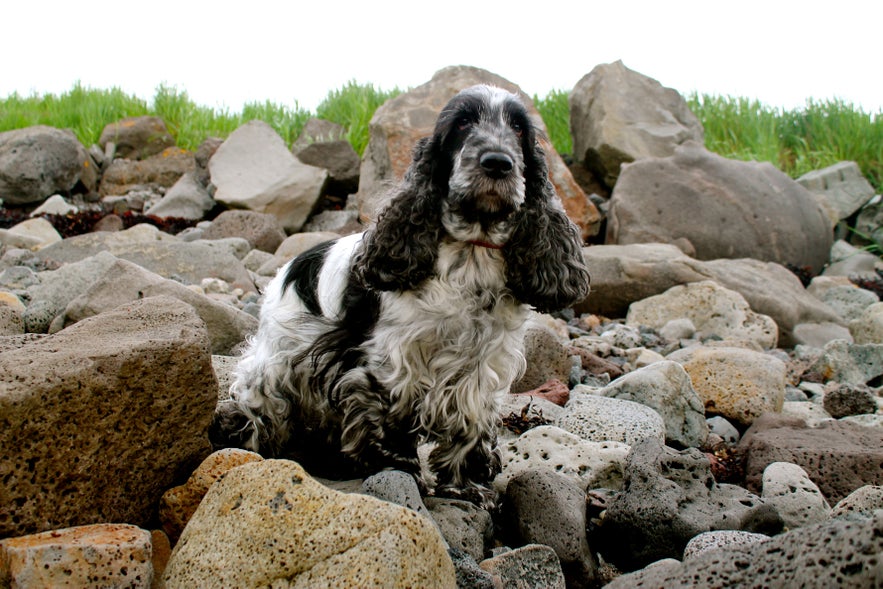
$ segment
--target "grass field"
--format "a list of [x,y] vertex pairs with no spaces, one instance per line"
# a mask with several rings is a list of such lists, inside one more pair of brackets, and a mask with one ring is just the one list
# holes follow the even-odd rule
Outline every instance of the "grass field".
[[[86,88],[79,84],[61,95],[8,96],[0,99],[0,131],[40,124],[72,129],[85,146],[96,143],[105,125],[125,117],[152,114],[163,118],[181,148],[193,150],[208,136],[225,137],[243,123],[256,118],[268,122],[289,144],[295,140],[310,117],[315,116],[341,124],[347,131],[347,137],[359,154],[363,153],[368,141],[368,124],[376,108],[402,91],[397,88],[386,92],[369,84],[350,82],[340,89],[331,91],[313,113],[294,104],[282,105],[269,102],[248,104],[238,113],[196,105],[183,90],[161,85],[150,103],[113,88],[108,90]],[[789,110],[765,105],[749,98],[695,95],[686,97],[690,107],[704,125],[707,147],[718,154],[735,159],[769,161],[793,177],[844,160],[856,161],[877,192],[883,192],[883,112],[870,113],[838,100],[808,100],[803,108]],[[571,154],[572,144],[569,129],[568,91],[554,90],[542,97],[533,97],[547,127],[550,139],[559,153]]]

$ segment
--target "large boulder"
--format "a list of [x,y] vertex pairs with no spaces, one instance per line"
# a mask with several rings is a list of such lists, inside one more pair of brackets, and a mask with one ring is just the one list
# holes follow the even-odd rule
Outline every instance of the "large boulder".
[[71,526],[107,522],[125,522],[141,526],[147,525],[163,492],[210,453],[207,431],[217,399],[217,382],[212,369],[208,334],[202,321],[188,304],[165,297],[145,299],[81,322],[54,335],[9,348],[0,346],[0,444],[4,458],[0,463],[0,536],[13,536]]
[[592,294],[575,307],[578,312],[588,312],[614,318],[625,317],[631,303],[665,292],[673,286],[706,280],[712,280],[729,289],[741,293],[754,312],[770,316],[779,327],[779,346],[791,346],[795,344],[794,329],[801,324],[826,323],[842,324],[843,320],[836,312],[807,292],[797,277],[779,264],[750,259],[702,261],[689,257],[672,244],[643,244],[591,246],[582,250],[592,274]]
[[99,140],[100,148],[105,149],[109,142],[115,143],[115,156],[128,159],[141,159],[161,153],[166,149],[175,145],[175,141],[162,118],[155,116],[139,116],[137,117],[129,117],[106,125],[102,131]]
[[[518,94],[530,112],[534,124],[545,131],[545,126],[531,99],[513,83],[489,71],[467,66],[451,66],[438,71],[430,81],[390,100],[377,109],[370,122],[370,138],[362,160],[358,195],[360,212],[363,220],[374,220],[382,204],[390,182],[400,180],[410,164],[412,148],[418,139],[432,134],[437,116],[448,101],[461,90],[477,84],[490,84]],[[599,233],[601,218],[599,212],[573,178],[569,170],[549,143],[543,144],[549,164],[550,177],[569,217],[579,226],[584,238]]]
[[649,157],[665,157],[673,154],[676,147],[688,140],[703,141],[704,132],[698,119],[689,109],[686,102],[675,90],[664,87],[657,81],[629,69],[620,60],[613,63],[598,65],[579,81],[570,93],[570,119],[574,158],[602,179],[608,187],[613,187],[619,177],[621,164]]
[[221,587],[456,587],[455,571],[439,532],[430,520],[409,509],[370,497],[334,491],[313,480],[297,463],[285,460],[266,460],[235,467],[211,487],[190,520],[172,554],[164,576],[167,588],[216,586]]
[[232,208],[243,208],[276,216],[287,233],[297,233],[313,211],[322,193],[328,178],[328,171],[301,162],[289,151],[282,138],[265,121],[253,120],[237,128],[212,155],[208,165],[212,183],[216,188],[214,195],[216,201]]
[[817,274],[828,261],[833,238],[828,219],[813,194],[770,164],[730,160],[709,152],[700,143],[688,142],[675,150],[672,156],[642,159],[624,167],[611,197],[608,215],[606,244],[622,244],[659,242],[676,244],[699,260],[727,258],[749,258],[805,268]]
[[0,133],[0,195],[7,205],[25,205],[39,203],[55,193],[70,193],[79,181],[88,192],[94,190],[97,177],[96,167],[85,149],[72,132],[42,125],[38,125]]

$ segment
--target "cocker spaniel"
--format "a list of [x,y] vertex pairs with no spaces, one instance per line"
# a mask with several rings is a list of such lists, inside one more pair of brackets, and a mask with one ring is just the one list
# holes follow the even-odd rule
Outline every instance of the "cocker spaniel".
[[420,140],[414,148],[412,165],[372,229],[325,243],[298,256],[282,268],[266,289],[258,331],[241,357],[231,389],[232,402],[216,414],[211,433],[215,447],[235,445],[269,455],[287,455],[299,445],[302,455],[329,457],[340,454],[366,474],[389,467],[419,474],[418,443],[433,443],[427,462],[436,479],[435,494],[463,498],[487,505],[494,500],[488,483],[500,470],[496,449],[497,399],[524,370],[523,329],[531,307],[544,312],[565,308],[585,298],[590,288],[578,230],[568,219],[548,178],[547,162],[526,108],[515,94],[482,84],[461,91],[441,111],[432,136]]

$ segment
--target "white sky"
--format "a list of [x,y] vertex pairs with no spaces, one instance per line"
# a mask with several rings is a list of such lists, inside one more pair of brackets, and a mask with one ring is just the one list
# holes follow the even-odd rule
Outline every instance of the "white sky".
[[313,0],[213,2],[182,0],[110,1],[22,0],[4,2],[0,40],[0,95],[67,92],[77,80],[92,88],[116,87],[149,100],[161,82],[187,92],[197,104],[239,110],[245,101],[268,101],[314,109],[327,93],[352,80],[385,89],[414,87],[428,80],[436,70],[449,65],[475,65],[505,77],[528,93],[543,96],[551,89],[569,90],[596,65],[622,59],[625,65],[685,94],[693,92],[754,97],[771,106],[800,107],[809,99],[841,98],[874,113],[883,110],[882,45],[883,3],[873,0],[805,1],[755,0],[730,1],[562,0],[487,2],[479,0],[419,1],[368,0],[354,1]]

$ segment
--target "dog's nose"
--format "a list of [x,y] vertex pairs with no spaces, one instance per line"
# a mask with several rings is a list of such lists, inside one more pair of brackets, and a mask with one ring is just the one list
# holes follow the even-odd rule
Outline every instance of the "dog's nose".
[[481,155],[479,162],[481,167],[487,175],[492,178],[499,179],[504,177],[512,171],[514,163],[511,157],[501,152],[487,152]]

